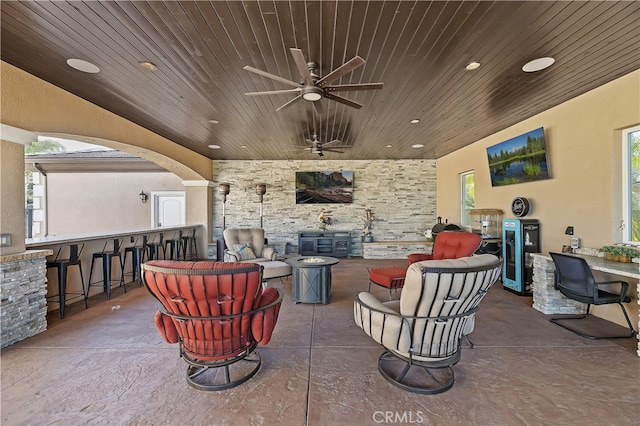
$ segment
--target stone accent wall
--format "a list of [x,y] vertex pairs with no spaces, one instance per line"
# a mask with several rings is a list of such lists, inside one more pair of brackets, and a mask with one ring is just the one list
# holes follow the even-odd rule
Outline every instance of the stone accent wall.
[[552,259],[548,256],[532,254],[533,262],[533,308],[545,314],[582,314],[586,313],[586,305],[582,303],[567,298],[554,288],[555,281],[554,277],[555,267]]
[[[365,209],[371,208],[375,218],[372,227],[374,241],[404,240],[408,241],[425,240],[423,233],[436,225],[436,160],[389,160],[367,161],[311,160],[297,161],[213,161],[213,179],[215,183],[224,181],[232,183],[226,204],[226,227],[260,227],[260,204],[255,189],[256,184],[263,182],[267,184],[263,207],[263,227],[269,242],[287,243],[287,252],[297,253],[297,232],[307,230],[318,230],[318,216],[322,208],[330,210],[334,224],[328,227],[327,231],[348,231],[352,233],[352,256],[363,256],[362,241]],[[297,205],[295,199],[295,171],[329,171],[354,171],[354,193],[353,204],[309,204]],[[213,218],[213,239],[222,238],[222,198],[215,187]],[[448,218],[450,222],[457,222],[452,218]]]
[[1,347],[7,346],[47,330],[47,306],[46,295],[47,291],[46,278],[46,256],[51,254],[51,249],[20,254],[3,256],[0,262],[0,311]]
[[363,243],[363,259],[407,259],[409,254],[414,253],[423,253],[432,254],[433,242],[408,241],[396,242],[392,241],[386,242],[381,242]]

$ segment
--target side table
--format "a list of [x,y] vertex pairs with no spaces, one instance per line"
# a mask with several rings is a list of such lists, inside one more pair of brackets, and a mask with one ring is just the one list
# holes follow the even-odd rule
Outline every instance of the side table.
[[331,291],[331,266],[339,262],[338,258],[319,256],[304,256],[286,259],[286,263],[292,266],[293,284],[293,301],[295,304],[300,303],[321,303],[326,304],[329,302]]

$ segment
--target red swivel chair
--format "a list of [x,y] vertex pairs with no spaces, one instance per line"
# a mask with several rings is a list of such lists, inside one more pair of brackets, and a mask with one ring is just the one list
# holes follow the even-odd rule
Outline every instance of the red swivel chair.
[[214,262],[210,261],[192,262],[163,260],[146,262],[142,267],[144,284],[149,291],[160,303],[162,307],[155,315],[155,324],[165,341],[169,343],[179,343],[181,357],[188,363],[186,380],[189,384],[199,390],[224,390],[245,382],[257,373],[261,365],[261,358],[256,346],[268,344],[276,324],[283,296],[282,291],[272,287],[262,288],[262,266],[250,263]]
[[369,269],[369,292],[372,283],[389,289],[390,299],[393,291],[403,288],[408,265],[413,263],[425,260],[433,260],[456,259],[473,255],[480,246],[482,242],[482,237],[478,234],[466,232],[448,231],[444,231],[437,234],[433,246],[432,254],[420,253],[416,253],[408,255],[408,262],[407,267],[396,267],[373,268]]

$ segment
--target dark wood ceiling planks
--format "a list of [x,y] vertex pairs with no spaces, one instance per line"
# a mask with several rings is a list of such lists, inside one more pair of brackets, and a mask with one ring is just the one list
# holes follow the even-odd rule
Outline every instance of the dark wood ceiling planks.
[[[376,159],[437,158],[628,73],[640,68],[640,2],[464,1],[341,1],[81,1],[29,2],[6,1],[1,3],[1,57],[7,62],[212,159],[291,159],[316,158],[306,148],[305,139],[316,133],[321,141],[342,140],[344,154],[326,153],[324,159]],[[301,49],[307,61],[319,63],[319,75],[324,76],[358,54],[367,62],[333,84],[383,82],[383,90],[341,92],[341,96],[365,105],[358,110],[323,98],[324,114],[318,116],[310,103],[302,100],[275,112],[295,95],[245,96],[246,92],[286,89],[282,83],[243,70],[245,65],[297,82],[301,80],[291,53],[292,46]],[[542,56],[553,56],[557,62],[548,70],[527,74],[520,69],[525,62]],[[99,74],[84,74],[65,65],[68,58],[84,59],[101,67]],[[466,71],[463,66],[475,59],[483,64],[477,71]],[[139,61],[151,61],[159,67],[155,72],[140,68]],[[218,151],[207,148],[211,143],[222,147]],[[412,118],[421,119],[419,124],[408,124]],[[425,145],[421,150],[410,146],[417,143]]]

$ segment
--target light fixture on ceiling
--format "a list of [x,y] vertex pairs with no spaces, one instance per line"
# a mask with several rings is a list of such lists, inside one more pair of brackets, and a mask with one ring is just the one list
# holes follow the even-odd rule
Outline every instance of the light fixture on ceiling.
[[97,73],[100,71],[99,67],[92,63],[79,59],[73,59],[73,58],[66,61],[67,65],[77,70],[87,73]]
[[479,68],[481,65],[481,63],[479,62],[473,61],[475,62],[471,62],[465,66],[465,69],[469,71],[475,70]]
[[208,123],[213,124],[218,124],[219,122],[219,121],[215,119],[212,119],[208,120]]
[[213,149],[220,149],[221,147],[219,145],[215,144],[212,144],[208,145],[208,148]]
[[139,195],[139,197],[142,203],[146,203],[146,202],[148,199],[148,195],[142,190]]
[[158,69],[156,65],[149,61],[140,61],[139,64],[140,67],[147,70],[152,71],[154,71]]
[[555,61],[555,59],[551,57],[545,57],[541,58],[535,59],[525,64],[521,69],[525,72],[534,72],[542,70],[547,68],[551,66]]
[[425,146],[422,144],[414,144],[413,143],[412,148],[419,149],[417,148],[422,148]]
[[308,86],[302,89],[302,97],[303,99],[308,101],[313,102],[320,100],[322,97],[322,91],[323,90],[318,87],[312,86]]
[[412,124],[416,124],[420,122],[420,120],[418,119],[413,119],[409,122]]
[[245,145],[240,145],[239,147],[242,149],[246,149],[248,147]]
[[392,146],[391,144],[388,144],[384,147],[389,148],[393,147]]

